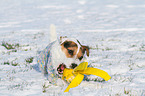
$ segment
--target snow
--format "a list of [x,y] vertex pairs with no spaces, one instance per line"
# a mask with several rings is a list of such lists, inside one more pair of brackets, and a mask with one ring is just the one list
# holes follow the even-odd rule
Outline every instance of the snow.
[[[3,96],[70,96],[129,96],[127,95],[136,96],[145,96],[145,30],[145,0],[70,0],[26,0],[1,0],[0,3],[0,70],[0,95]],[[66,93],[63,92],[67,86],[56,86],[49,84],[45,76],[42,75],[37,69],[36,63],[36,59],[38,52],[44,49],[49,43],[49,28],[50,24],[55,24],[57,28],[57,36],[66,36],[76,38],[83,44],[90,46],[90,56],[88,59],[89,64],[93,66],[103,70],[107,72],[111,75],[112,79],[107,82],[97,82],[89,81],[91,82],[84,81],[77,87],[70,89],[70,92]],[[11,49],[9,50],[3,47],[2,42],[6,42],[10,44],[19,44],[19,47],[15,47],[15,51]],[[25,60],[32,57],[35,57],[32,63],[25,62],[27,61]],[[12,64],[18,64],[15,66]]]

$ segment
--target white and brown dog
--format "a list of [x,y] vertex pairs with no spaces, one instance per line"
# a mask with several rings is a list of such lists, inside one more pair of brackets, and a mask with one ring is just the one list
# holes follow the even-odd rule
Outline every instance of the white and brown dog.
[[47,75],[49,82],[55,85],[62,85],[61,75],[63,72],[64,68],[74,68],[83,60],[85,52],[88,57],[89,55],[89,48],[90,47],[81,45],[79,41],[78,40],[73,38],[61,37],[58,40],[55,31],[55,26],[53,25],[51,25],[50,30],[50,36],[51,42],[40,54],[38,58],[38,63],[40,67],[41,72]]

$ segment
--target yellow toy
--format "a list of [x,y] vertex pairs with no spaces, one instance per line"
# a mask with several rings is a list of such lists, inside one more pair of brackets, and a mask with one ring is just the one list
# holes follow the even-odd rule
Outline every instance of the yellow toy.
[[78,65],[80,66],[78,66],[74,69],[70,69],[66,68],[64,69],[62,78],[64,81],[64,79],[71,84],[69,84],[69,85],[64,92],[68,92],[70,88],[76,87],[77,86],[83,81],[84,75],[94,75],[98,76],[102,78],[106,81],[110,80],[111,78],[108,74],[108,73],[102,70],[96,68],[88,67],[86,66],[88,66],[88,62],[83,62]]

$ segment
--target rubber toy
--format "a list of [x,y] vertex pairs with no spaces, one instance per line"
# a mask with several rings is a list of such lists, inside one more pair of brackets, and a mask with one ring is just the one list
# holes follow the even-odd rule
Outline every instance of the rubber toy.
[[68,92],[70,88],[73,88],[77,86],[83,81],[84,77],[84,75],[94,75],[98,76],[102,78],[106,81],[110,80],[111,78],[108,74],[108,73],[102,70],[96,68],[90,67],[88,67],[88,62],[83,62],[78,65],[80,66],[78,66],[74,69],[70,69],[66,68],[64,69],[62,79],[68,81],[66,82],[70,83],[67,88],[66,88],[64,92]]

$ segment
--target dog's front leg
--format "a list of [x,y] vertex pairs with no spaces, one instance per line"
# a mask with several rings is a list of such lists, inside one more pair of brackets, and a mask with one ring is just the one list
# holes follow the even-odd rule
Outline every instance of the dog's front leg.
[[78,66],[77,64],[73,63],[70,65],[70,68],[74,69],[75,68]]

